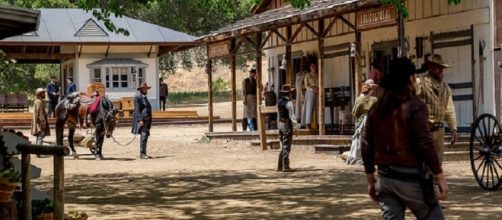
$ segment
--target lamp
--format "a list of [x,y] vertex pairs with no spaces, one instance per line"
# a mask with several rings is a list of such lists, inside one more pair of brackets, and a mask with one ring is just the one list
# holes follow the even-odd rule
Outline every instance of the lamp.
[[281,67],[280,65],[279,69],[284,70],[288,69],[287,68],[287,64],[286,55],[283,55],[283,57],[281,63]]

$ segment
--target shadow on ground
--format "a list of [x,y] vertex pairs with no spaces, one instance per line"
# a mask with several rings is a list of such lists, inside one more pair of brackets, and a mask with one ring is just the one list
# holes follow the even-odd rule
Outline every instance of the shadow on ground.
[[[376,205],[368,200],[366,193],[365,175],[358,171],[308,169],[290,173],[279,173],[269,170],[264,170],[259,173],[240,171],[175,172],[150,175],[134,175],[123,173],[100,175],[76,175],[67,177],[65,185],[65,196],[67,207],[85,210],[96,219],[291,219],[379,219],[379,210]],[[471,177],[450,179],[450,200],[444,203],[448,219],[500,219],[502,195],[500,191],[490,192],[480,189]],[[46,179],[33,184],[48,192],[53,183]]]

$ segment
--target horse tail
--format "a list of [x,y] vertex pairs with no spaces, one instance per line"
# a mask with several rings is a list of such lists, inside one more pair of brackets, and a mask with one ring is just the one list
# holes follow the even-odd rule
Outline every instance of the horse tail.
[[56,129],[55,127],[56,133],[56,144],[59,146],[63,146],[64,124],[65,126],[66,118],[66,113],[64,107],[64,99],[57,104],[55,108],[56,124]]

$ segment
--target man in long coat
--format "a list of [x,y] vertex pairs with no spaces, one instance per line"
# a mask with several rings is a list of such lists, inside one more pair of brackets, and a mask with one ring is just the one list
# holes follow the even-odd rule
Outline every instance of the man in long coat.
[[146,152],[147,148],[147,143],[152,123],[152,109],[150,103],[147,98],[148,89],[151,89],[144,81],[138,89],[139,94],[135,96],[134,103],[134,108],[132,130],[132,134],[140,134],[140,159],[149,159]]
[[36,94],[36,98],[34,102],[34,108],[33,106],[34,111],[32,119],[31,129],[31,133],[32,135],[37,137],[36,141],[36,145],[41,145],[43,144],[43,140],[45,136],[50,136],[50,131],[48,121],[47,119],[46,108],[44,101],[45,97],[45,90],[42,88],[38,88],[35,93]]

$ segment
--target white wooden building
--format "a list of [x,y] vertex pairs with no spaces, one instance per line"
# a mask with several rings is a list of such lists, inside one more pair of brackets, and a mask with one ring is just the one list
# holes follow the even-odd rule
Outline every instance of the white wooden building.
[[[263,68],[262,82],[274,83],[277,91],[281,84],[290,83],[294,85],[295,75],[299,70],[299,59],[308,54],[315,54],[324,58],[318,65],[324,67],[320,74],[323,82],[324,94],[319,94],[325,111],[318,114],[325,119],[323,125],[351,123],[350,109],[358,91],[359,83],[366,79],[371,69],[371,60],[377,56],[384,65],[384,73],[388,63],[398,52],[398,35],[395,10],[391,7],[381,5],[378,0],[312,0],[311,5],[302,10],[294,9],[282,0],[264,0],[254,8],[254,16],[207,35],[202,39],[209,45],[231,39],[262,32],[264,42],[262,48],[267,66]],[[405,35],[409,51],[407,55],[414,61],[418,68],[424,63],[426,55],[434,53],[441,54],[443,58],[452,68],[445,69],[445,79],[452,89],[460,132],[466,132],[477,116],[483,113],[497,114],[500,120],[501,93],[500,89],[501,77],[500,44],[502,40],[497,40],[497,32],[502,32],[502,24],[497,24],[495,16],[502,18],[502,1],[488,0],[464,0],[458,5],[449,5],[447,0],[405,0],[409,15],[405,22]],[[333,94],[346,96],[352,101],[342,110],[337,106],[332,114],[327,98]],[[287,70],[280,70],[283,58],[287,63]],[[355,57],[351,57],[351,44],[354,49]]]
[[113,100],[134,96],[137,92],[136,88],[144,81],[153,88],[148,93],[153,109],[158,109],[159,57],[164,54],[188,46],[194,45],[193,36],[156,25],[125,16],[119,18],[114,16],[109,17],[116,26],[124,28],[130,32],[128,36],[108,31],[103,23],[92,16],[92,12],[87,12],[80,9],[40,9],[40,24],[37,31],[0,40],[0,48],[6,52],[8,57],[16,59],[20,62],[29,63],[61,63],[61,72],[53,75],[58,75],[61,80],[62,88],[66,88],[66,77],[72,76],[79,90],[85,92],[89,83],[96,82],[105,83],[107,96]]

